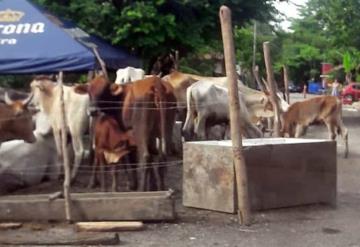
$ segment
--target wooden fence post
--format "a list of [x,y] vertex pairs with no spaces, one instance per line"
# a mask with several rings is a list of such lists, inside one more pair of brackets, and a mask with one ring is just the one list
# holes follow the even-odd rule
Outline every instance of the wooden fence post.
[[69,158],[67,150],[67,141],[66,122],[65,107],[64,103],[63,80],[63,73],[61,70],[59,73],[58,82],[60,89],[60,95],[61,119],[61,132],[62,148],[62,152],[64,171],[64,176],[63,191],[65,202],[65,211],[66,219],[69,223],[72,221],[71,210],[71,206],[70,183],[71,177],[70,172],[70,165]]
[[106,79],[108,79],[108,73],[107,75],[106,65],[104,61],[101,57],[96,47],[93,47],[93,51],[99,63],[100,63],[101,69]]
[[273,72],[271,60],[270,49],[270,43],[268,42],[264,42],[263,45],[264,55],[266,68],[267,76],[267,81],[269,85],[270,93],[270,97],[274,110],[275,115],[274,116],[274,133],[275,137],[279,137],[280,135],[280,115],[279,106],[277,98],[277,92]]
[[235,53],[233,36],[232,31],[231,12],[229,8],[225,6],[221,6],[219,14],[221,22],[221,27],[224,50],[226,73],[228,79],[230,114],[230,119],[231,135],[233,150],[235,171],[237,187],[238,212],[239,220],[241,224],[249,225],[251,222],[251,216],[249,202],[248,190],[247,175],[245,161],[242,151],[242,139],[240,127],[240,109],[235,62]]
[[284,83],[286,100],[289,105],[290,103],[290,98],[289,87],[289,83],[288,72],[287,67],[285,64],[283,67]]

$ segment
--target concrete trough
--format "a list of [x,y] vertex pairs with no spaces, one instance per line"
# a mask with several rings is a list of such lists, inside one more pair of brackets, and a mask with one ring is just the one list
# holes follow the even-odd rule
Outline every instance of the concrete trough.
[[[174,199],[172,195],[172,191],[160,191],[156,192],[130,192],[108,193],[72,193],[72,216],[74,221],[130,221],[134,220],[141,221],[148,221],[171,220],[175,219]],[[0,198],[0,222],[18,221],[22,222],[31,221],[65,221],[64,199],[57,199],[53,201],[49,201],[49,194],[40,194],[38,195],[4,196]]]
[[[262,139],[243,139],[243,150],[247,168],[248,182],[251,210],[260,210],[296,206],[317,203],[335,204],[337,191],[336,142],[326,140],[283,138],[266,138]],[[183,166],[183,204],[186,206],[232,213],[236,213],[236,185],[233,165],[231,141],[204,141],[202,142],[190,142],[184,143],[183,152],[184,161]]]

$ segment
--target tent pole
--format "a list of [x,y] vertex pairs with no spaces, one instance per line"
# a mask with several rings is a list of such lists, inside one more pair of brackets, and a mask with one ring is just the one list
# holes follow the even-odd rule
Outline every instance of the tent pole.
[[61,119],[61,135],[63,160],[64,172],[65,180],[64,178],[63,188],[63,192],[65,200],[65,211],[66,219],[69,223],[72,221],[71,212],[71,205],[70,184],[70,167],[69,158],[67,150],[67,138],[66,127],[65,120],[66,122],[65,113],[64,97],[63,86],[63,72],[61,71],[60,70],[58,78],[58,82],[60,87],[60,97]]
[[104,61],[101,57],[96,47],[93,47],[93,51],[97,59],[100,64],[102,71],[103,72],[105,77],[106,77],[107,80],[108,78],[108,73],[107,75],[106,65]]

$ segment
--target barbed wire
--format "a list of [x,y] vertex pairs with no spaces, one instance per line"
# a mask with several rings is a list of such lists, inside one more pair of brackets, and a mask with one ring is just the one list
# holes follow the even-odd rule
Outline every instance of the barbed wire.
[[[135,163],[122,163],[119,162],[115,163],[105,164],[105,166],[115,166],[126,167],[133,166],[142,165],[144,164],[139,162]],[[147,166],[160,165],[171,163],[182,163],[182,160],[175,160],[173,161],[154,162],[149,162],[143,163]],[[27,167],[21,168],[18,170],[37,170],[38,168],[42,168],[52,166],[59,166],[58,164],[47,164],[43,165],[37,165],[33,167]],[[85,165],[87,164],[83,164],[79,167],[84,168],[93,168],[93,164]],[[61,164],[60,164],[59,162],[60,166],[62,166]],[[1,166],[0,168],[1,170]]]
[[[131,167],[131,165],[128,166],[124,164],[110,164],[104,165],[104,168],[112,168],[116,167],[115,173],[116,172],[122,172],[149,169],[167,167],[171,167],[180,166],[181,163],[182,165],[182,161],[170,161],[166,163],[159,163],[155,166],[153,162],[152,165],[146,164],[145,166]],[[0,173],[3,172],[3,173],[10,172],[18,172],[22,175],[33,174],[39,174],[38,170],[39,166],[33,168],[33,170],[29,170],[22,168],[14,168],[8,167],[3,169]],[[80,174],[91,174],[94,172],[90,169],[82,169],[81,170],[82,166],[80,166],[78,172]],[[63,172],[59,171],[50,172],[48,171],[44,171],[40,174],[47,175],[55,175],[60,174]],[[50,164],[41,167],[52,168],[58,167],[62,168],[62,166],[59,166],[55,164]],[[96,172],[98,172],[101,165],[96,166]],[[114,171],[108,171],[104,170],[105,173],[109,173]],[[125,165],[123,166],[118,166],[120,165]],[[93,166],[90,167],[93,168]]]

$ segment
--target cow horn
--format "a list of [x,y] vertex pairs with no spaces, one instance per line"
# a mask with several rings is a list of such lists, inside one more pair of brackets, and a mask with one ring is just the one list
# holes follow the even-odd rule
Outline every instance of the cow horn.
[[33,98],[34,94],[32,92],[27,98],[22,101],[23,105],[26,106],[30,103]]
[[5,92],[4,99],[6,104],[9,105],[13,104],[14,101],[10,98],[7,92]]

